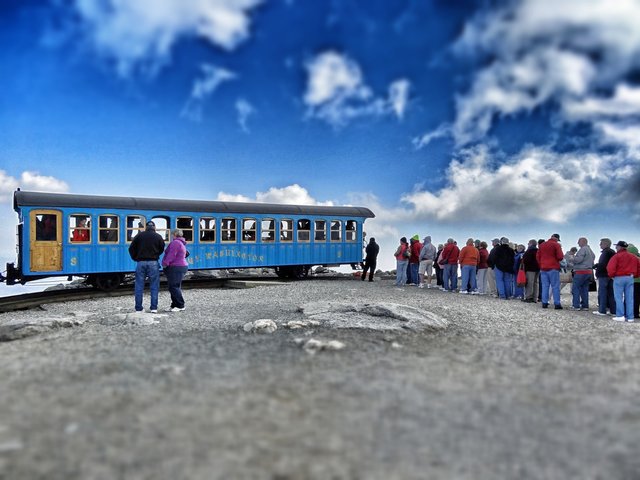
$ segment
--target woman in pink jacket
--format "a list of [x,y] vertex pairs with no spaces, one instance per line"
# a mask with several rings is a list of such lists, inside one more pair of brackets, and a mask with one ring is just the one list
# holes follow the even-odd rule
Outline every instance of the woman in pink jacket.
[[186,246],[186,242],[183,236],[183,231],[175,228],[172,232],[173,239],[165,251],[162,264],[168,282],[169,290],[171,297],[171,305],[168,310],[172,312],[178,312],[185,310],[185,304],[181,288],[181,283],[188,269],[188,264],[186,260],[187,251]]

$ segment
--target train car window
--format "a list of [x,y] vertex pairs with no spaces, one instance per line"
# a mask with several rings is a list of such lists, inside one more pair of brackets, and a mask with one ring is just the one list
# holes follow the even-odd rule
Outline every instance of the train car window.
[[316,242],[326,241],[326,221],[324,220],[317,220],[315,221],[314,230],[314,238]]
[[236,242],[237,222],[235,218],[223,218],[221,221],[221,242]]
[[331,231],[331,236],[330,238],[332,242],[340,242],[342,239],[342,222],[338,220],[332,220],[330,229]]
[[242,242],[247,242],[249,243],[256,242],[256,233],[257,224],[255,219],[251,218],[244,218],[242,221]]
[[354,220],[347,220],[346,223],[345,227],[345,231],[346,241],[349,242],[356,242],[357,238],[357,222]]
[[297,234],[298,242],[310,242],[310,237],[311,221],[307,219],[299,219],[297,222]]
[[36,241],[57,241],[57,222],[56,215],[52,214],[37,214],[36,217]]
[[140,215],[130,215],[126,217],[126,241],[131,242],[136,235],[144,230],[146,221],[144,217]]
[[170,237],[170,233],[169,218],[162,216],[158,216],[151,219],[155,224],[156,228],[156,233],[160,234],[165,241],[168,242]]
[[212,243],[216,241],[216,222],[215,218],[211,217],[200,217],[199,224],[199,238],[201,243]]
[[280,242],[293,242],[293,219],[280,219]]
[[98,237],[100,243],[118,243],[119,235],[119,217],[116,215],[112,215],[100,215],[98,223]]
[[191,217],[177,217],[176,226],[179,230],[180,228],[183,232],[183,237],[186,242],[193,242],[194,236],[194,219]]
[[261,220],[261,241],[266,243],[270,243],[275,241],[275,219],[266,218]]
[[91,239],[91,219],[89,215],[85,214],[73,214],[69,216],[69,241],[72,243],[88,243]]

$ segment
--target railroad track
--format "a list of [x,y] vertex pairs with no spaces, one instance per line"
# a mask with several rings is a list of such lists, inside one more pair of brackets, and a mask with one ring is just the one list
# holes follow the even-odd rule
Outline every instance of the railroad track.
[[[92,287],[82,287],[70,289],[63,289],[17,295],[0,298],[0,313],[29,309],[38,307],[42,304],[121,296],[132,295],[134,287],[131,282],[120,286],[112,291],[106,292],[98,290]],[[241,277],[233,277],[202,279],[191,279],[183,282],[182,289],[209,288],[250,288],[265,285],[284,284],[288,281],[272,277],[257,277],[253,276]],[[166,282],[161,282],[161,285],[166,285]]]

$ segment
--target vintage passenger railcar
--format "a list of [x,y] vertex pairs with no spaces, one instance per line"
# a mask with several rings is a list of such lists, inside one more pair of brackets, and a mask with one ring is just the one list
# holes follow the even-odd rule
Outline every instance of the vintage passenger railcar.
[[100,289],[108,290],[120,284],[125,274],[135,271],[135,265],[128,253],[128,247],[135,235],[145,228],[146,221],[154,220],[156,231],[169,241],[171,228],[183,229],[190,254],[188,261],[190,270],[262,267],[274,268],[280,277],[304,277],[312,266],[350,264],[360,262],[362,258],[364,220],[375,217],[370,209],[362,207],[316,206],[209,201],[199,201],[43,193],[17,190],[14,194],[14,208],[19,218],[17,229],[17,263],[7,263],[6,283],[10,285],[51,276],[83,276]]

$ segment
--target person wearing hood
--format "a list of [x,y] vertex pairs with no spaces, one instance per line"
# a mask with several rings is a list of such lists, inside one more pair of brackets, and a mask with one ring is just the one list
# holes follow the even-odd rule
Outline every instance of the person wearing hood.
[[166,275],[171,299],[171,305],[168,311],[177,312],[185,310],[185,303],[181,288],[182,281],[188,269],[188,264],[186,260],[187,252],[183,231],[175,228],[172,232],[173,239],[167,248],[163,258],[162,265]]
[[431,236],[426,236],[419,256],[420,261],[419,268],[420,282],[419,287],[424,289],[425,281],[425,274],[427,279],[426,284],[427,288],[431,288],[431,282],[433,270],[433,266],[437,253],[435,246],[431,242]]

